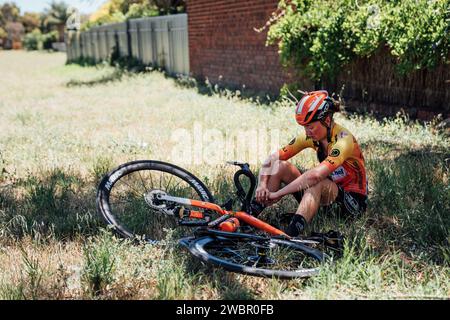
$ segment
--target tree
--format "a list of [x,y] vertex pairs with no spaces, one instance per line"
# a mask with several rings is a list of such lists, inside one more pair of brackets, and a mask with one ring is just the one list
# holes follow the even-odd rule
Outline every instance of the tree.
[[186,0],[108,0],[96,12],[91,15],[88,22],[83,24],[82,29],[85,30],[93,26],[109,23],[122,22],[129,19],[159,15],[171,14],[183,12],[185,11],[186,4]]
[[41,15],[38,13],[31,13],[27,12],[21,17],[21,21],[24,26],[26,34],[27,33],[31,32],[34,30],[41,27]]
[[60,2],[52,1],[49,8],[43,11],[46,17],[44,21],[44,25],[45,25],[51,29],[56,28],[59,34],[59,41],[64,41],[64,28],[67,20],[69,16],[68,11],[69,6],[63,1]]
[[11,2],[12,3],[6,3],[0,6],[0,35],[1,43],[4,48],[21,48],[21,40],[23,33],[23,25],[19,22],[20,18],[20,9],[15,3]]
[[118,8],[123,14],[127,14],[130,9],[131,6],[134,5],[148,5],[149,0],[120,0],[115,2],[118,2]]
[[161,15],[168,14],[172,14],[185,11],[186,4],[184,0],[152,0],[159,10]]
[[24,29],[23,25],[19,22],[7,22],[6,27],[6,31],[8,35],[8,38],[6,42],[6,47],[9,49],[20,49],[22,45],[21,44],[22,38],[24,34]]
[[107,23],[118,22],[125,20],[125,16],[120,10],[120,6],[123,0],[111,0],[106,2],[95,12],[91,15],[87,24],[90,26],[103,24]]
[[147,4],[139,4],[135,3],[130,6],[128,12],[127,10],[126,17],[127,19],[131,19],[145,17],[158,16],[159,12],[158,8],[154,5],[150,6]]
[[14,3],[13,2],[9,3],[8,2],[0,6],[0,26],[4,27],[9,22],[16,22],[19,20],[20,16],[20,8]]

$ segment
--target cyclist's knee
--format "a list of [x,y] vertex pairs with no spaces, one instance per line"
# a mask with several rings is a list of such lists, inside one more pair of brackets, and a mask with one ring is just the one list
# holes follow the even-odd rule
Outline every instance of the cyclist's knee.
[[314,186],[314,191],[320,194],[320,198],[321,205],[328,205],[333,202],[336,198],[338,194],[338,188],[336,184],[332,181],[328,179],[324,179]]
[[309,187],[310,188],[305,189],[305,191],[314,192],[320,192],[325,186],[325,184],[323,180],[319,182],[314,185]]
[[310,187],[306,189],[305,188],[305,192],[316,193],[323,194],[327,194],[331,192],[335,191],[334,188],[337,192],[337,187],[335,188],[331,185],[334,183],[333,182],[327,179],[325,179],[321,181]]
[[280,161],[280,176],[285,183],[289,183],[299,176],[301,175],[301,173],[299,169],[288,161]]
[[273,175],[279,177],[280,177],[284,176],[286,172],[287,172],[289,168],[289,164],[288,162],[283,160],[279,160],[276,165],[278,167],[276,167]]

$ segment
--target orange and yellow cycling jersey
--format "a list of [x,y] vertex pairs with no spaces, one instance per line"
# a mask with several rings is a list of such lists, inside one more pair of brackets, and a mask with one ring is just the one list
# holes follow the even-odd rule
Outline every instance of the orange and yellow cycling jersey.
[[319,161],[330,169],[331,172],[330,177],[337,185],[342,187],[346,192],[355,192],[360,194],[367,195],[367,182],[364,158],[360,148],[356,140],[348,130],[338,124],[334,124],[331,131],[331,140],[328,144],[326,152],[321,151],[319,142],[307,137],[305,131],[290,141],[288,145],[279,150],[279,160],[287,160],[306,148],[313,148],[318,154]]

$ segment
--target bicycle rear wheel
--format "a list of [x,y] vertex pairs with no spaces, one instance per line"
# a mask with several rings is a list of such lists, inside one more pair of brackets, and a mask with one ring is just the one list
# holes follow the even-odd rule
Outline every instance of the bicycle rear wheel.
[[141,160],[123,164],[106,175],[99,184],[97,195],[97,207],[98,211],[107,224],[112,226],[117,233],[124,237],[144,240],[148,242],[155,243],[166,238],[169,231],[174,230],[175,236],[188,234],[191,228],[183,227],[178,227],[178,216],[168,214],[163,210],[152,207],[149,202],[152,192],[164,192],[171,196],[182,197],[214,203],[214,199],[207,187],[197,178],[187,171],[174,165],[164,162],[149,160]]
[[266,277],[289,278],[300,278],[313,276],[319,272],[319,267],[325,256],[321,251],[300,243],[287,240],[277,239],[255,239],[244,237],[240,238],[235,236],[232,238],[225,237],[207,236],[198,239],[190,243],[189,249],[192,254],[205,262],[219,266],[229,271],[255,276]]

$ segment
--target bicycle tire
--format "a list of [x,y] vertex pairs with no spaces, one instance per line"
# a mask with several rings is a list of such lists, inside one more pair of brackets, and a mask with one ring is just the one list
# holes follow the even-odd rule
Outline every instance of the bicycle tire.
[[[155,225],[151,226],[138,226],[136,230],[131,228],[128,222],[124,222],[123,218],[119,217],[118,209],[113,208],[111,199],[118,191],[118,184],[123,178],[123,183],[129,186],[132,191],[127,195],[132,198],[136,197],[136,205],[142,206],[143,214],[146,214],[145,209],[152,210],[142,201],[145,201],[144,197],[139,198],[140,194],[135,189],[134,183],[138,183],[141,179],[144,191],[155,190],[152,174],[160,174],[160,188],[161,186],[161,175],[167,180],[165,176],[167,174],[170,178],[169,185],[174,177],[179,180],[178,185],[174,186],[175,190],[182,183],[183,188],[189,189],[192,188],[190,196],[206,202],[214,202],[214,198],[208,189],[196,176],[184,169],[172,164],[153,160],[139,160],[120,165],[104,176],[98,187],[96,200],[97,210],[103,219],[116,233],[125,238],[140,239],[150,243],[158,243],[161,239],[157,239],[150,231],[148,235],[143,231],[138,233],[137,229],[145,230],[146,227],[155,229],[160,227]],[[125,194],[123,202],[131,202]],[[166,218],[176,220],[176,217],[166,215]],[[176,227],[177,221],[171,222],[170,226]],[[154,218],[162,220],[156,213]],[[146,184],[150,184],[151,178],[151,188]],[[176,196],[181,196],[177,194],[170,194]],[[131,179],[132,173],[135,178]],[[134,218],[131,213],[130,219]],[[128,178],[128,182],[124,181]],[[147,178],[150,174],[150,179]],[[119,194],[118,198],[121,199]]]
[[[196,257],[206,263],[210,263],[233,272],[255,276],[264,277],[273,277],[287,279],[311,277],[319,272],[320,265],[324,260],[326,256],[322,251],[316,249],[300,243],[287,240],[273,238],[262,240],[254,240],[249,238],[234,236],[233,238],[210,236],[206,236],[197,239],[190,242],[189,247],[189,251]],[[309,268],[298,268],[294,270],[279,269],[269,268],[270,264],[267,266],[250,266],[246,261],[240,262],[232,261],[236,256],[241,254],[233,252],[233,248],[238,246],[251,244],[253,242],[261,243],[266,242],[276,247],[286,248],[292,250],[295,255],[307,257],[313,261],[316,266]],[[227,258],[222,254],[226,251],[234,257]],[[274,258],[269,256],[269,259]],[[255,262],[248,260],[252,263]]]

